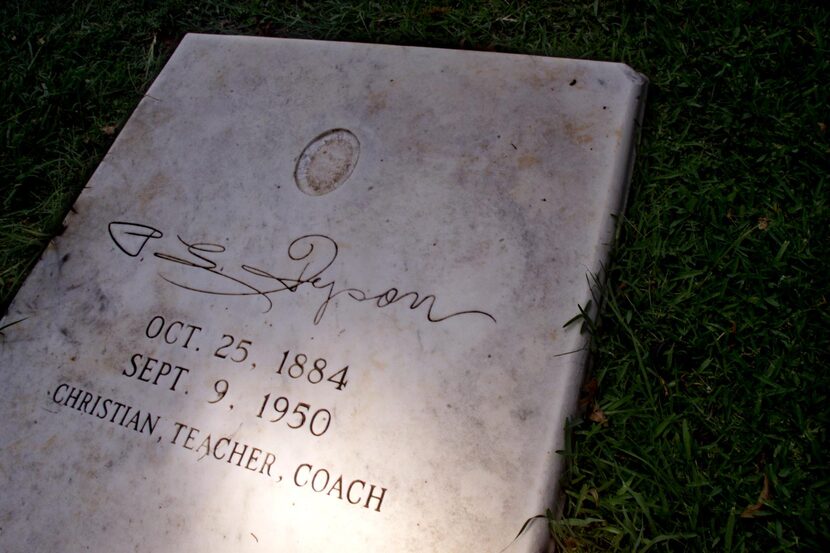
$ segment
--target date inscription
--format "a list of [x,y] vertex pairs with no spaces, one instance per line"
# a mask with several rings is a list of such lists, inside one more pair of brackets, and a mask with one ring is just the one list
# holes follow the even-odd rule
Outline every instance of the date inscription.
[[[278,392],[271,392],[264,394],[257,408],[249,410],[256,418],[271,423],[281,423],[293,430],[303,430],[316,437],[321,437],[331,428],[333,420],[332,409],[326,406],[320,407]],[[140,352],[132,355],[129,362],[121,372],[122,376],[153,386],[160,386],[170,391],[188,395],[187,378],[192,370],[176,362],[155,357]],[[314,385],[326,384],[338,391],[343,391],[348,383],[348,364],[337,370],[328,370],[328,361],[321,357],[310,359],[308,354],[285,350],[272,374]],[[210,332],[204,333],[204,326],[178,320],[171,320],[161,315],[154,315],[147,324],[143,334],[147,340],[162,343],[174,353],[180,348],[197,352],[201,349],[199,344],[209,339]],[[211,357],[220,359],[234,366],[250,362],[250,370],[254,370],[258,364],[250,361],[255,348],[253,340],[223,332],[210,346]],[[229,410],[234,409],[235,402],[225,401],[231,389],[231,384],[227,377],[213,380],[212,388],[201,393],[207,403],[212,405],[225,404]]]

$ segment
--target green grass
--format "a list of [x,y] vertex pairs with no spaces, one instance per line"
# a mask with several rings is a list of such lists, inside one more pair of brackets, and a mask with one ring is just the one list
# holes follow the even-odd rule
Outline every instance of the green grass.
[[0,9],[0,55],[5,69],[0,85],[2,148],[0,155],[0,301],[5,306],[49,238],[61,230],[61,220],[124,121],[183,34],[190,31],[268,35],[478,49],[624,61],[650,77],[651,89],[629,203],[609,281],[604,317],[594,339],[596,392],[589,395],[586,417],[574,423],[569,434],[567,492],[563,518],[550,526],[564,551],[819,551],[830,542],[829,398],[830,302],[830,182],[830,76],[829,13],[820,3],[700,2],[449,2],[445,3],[317,2],[128,2],[112,0],[105,2],[7,2]]

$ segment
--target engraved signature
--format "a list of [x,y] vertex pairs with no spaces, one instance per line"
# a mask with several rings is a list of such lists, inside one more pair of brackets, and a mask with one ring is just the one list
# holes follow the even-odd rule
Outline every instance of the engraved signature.
[[[307,234],[294,239],[288,244],[287,255],[290,261],[299,263],[299,272],[294,276],[281,276],[274,271],[243,264],[238,265],[242,274],[227,274],[217,261],[226,252],[226,248],[220,244],[205,242],[190,242],[177,235],[178,241],[187,254],[176,254],[156,251],[152,254],[158,259],[215,275],[236,288],[226,291],[198,287],[160,275],[163,280],[182,289],[205,294],[223,296],[259,296],[267,302],[267,313],[273,306],[273,296],[281,292],[295,292],[303,286],[322,291],[324,299],[316,309],[313,320],[315,326],[321,322],[333,300],[342,296],[357,302],[373,305],[377,308],[384,308],[397,304],[405,305],[412,311],[424,307],[427,322],[437,323],[463,315],[486,317],[496,324],[496,318],[485,310],[473,309],[440,314],[436,313],[437,296],[416,291],[403,292],[392,286],[377,295],[363,289],[350,287],[338,289],[335,279],[322,276],[333,264],[339,252],[338,244],[334,239],[322,234]],[[116,221],[108,224],[109,235],[120,251],[131,257],[138,257],[151,240],[160,240],[164,235],[161,230],[144,224]]]

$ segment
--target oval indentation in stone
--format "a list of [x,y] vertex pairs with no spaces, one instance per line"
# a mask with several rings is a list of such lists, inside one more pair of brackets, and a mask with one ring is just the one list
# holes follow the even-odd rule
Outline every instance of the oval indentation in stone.
[[300,190],[311,196],[320,196],[331,192],[343,184],[351,175],[358,161],[360,146],[358,139],[353,133],[345,129],[332,129],[320,135],[311,141],[303,150],[297,162],[294,173],[295,182]]

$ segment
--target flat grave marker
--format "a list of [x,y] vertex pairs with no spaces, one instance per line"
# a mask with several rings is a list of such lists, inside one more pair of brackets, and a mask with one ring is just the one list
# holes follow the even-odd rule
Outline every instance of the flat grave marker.
[[563,327],[591,297],[591,276],[601,274],[624,204],[646,79],[621,64],[436,49],[260,38],[187,35],[135,111],[73,207],[64,234],[53,239],[10,307],[0,345],[0,551],[402,552],[538,552],[548,546],[547,527],[540,523],[514,540],[524,522],[555,504],[566,416],[573,412],[587,356],[585,337],[576,325]]

